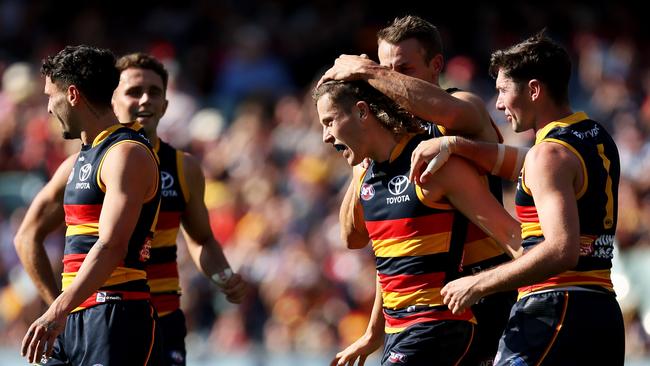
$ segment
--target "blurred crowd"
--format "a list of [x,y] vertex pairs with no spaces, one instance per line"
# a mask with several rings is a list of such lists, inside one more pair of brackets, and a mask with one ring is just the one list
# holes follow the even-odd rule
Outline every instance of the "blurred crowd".
[[[490,51],[507,46],[547,26],[550,35],[568,47],[575,63],[570,93],[574,110],[583,110],[606,126],[618,144],[622,167],[617,238],[618,259],[613,277],[626,320],[628,356],[650,357],[650,68],[649,37],[637,8],[620,3],[596,2],[583,3],[545,2],[544,8],[522,2],[467,10],[451,3],[435,12],[418,8],[382,9],[357,1],[190,2],[158,1],[155,6],[137,2],[114,1],[106,5],[81,2],[75,7],[62,7],[46,1],[1,0],[0,11],[0,346],[16,347],[31,321],[45,310],[13,249],[13,236],[33,196],[68,154],[79,149],[79,141],[63,141],[58,123],[49,116],[38,69],[42,58],[69,44],[84,43],[112,49],[117,55],[137,51],[148,52],[163,60],[171,74],[168,109],[159,126],[160,138],[199,157],[207,178],[206,201],[213,229],[232,265],[250,279],[254,289],[242,306],[229,305],[215,287],[197,272],[180,241],[179,252],[182,299],[190,333],[187,339],[210,351],[244,353],[252,350],[329,355],[364,332],[374,296],[374,261],[370,249],[347,250],[338,236],[338,207],[351,170],[331,146],[323,144],[311,92],[314,82],[339,53],[366,53],[376,60],[375,32],[395,16],[413,12],[439,25],[445,45],[446,67],[442,84],[477,92],[485,99],[508,144],[531,145],[532,134],[514,134],[494,105],[494,83],[486,73]],[[45,244],[56,272],[61,270],[63,229],[49,236]],[[511,210],[512,200],[510,195],[504,199]]]

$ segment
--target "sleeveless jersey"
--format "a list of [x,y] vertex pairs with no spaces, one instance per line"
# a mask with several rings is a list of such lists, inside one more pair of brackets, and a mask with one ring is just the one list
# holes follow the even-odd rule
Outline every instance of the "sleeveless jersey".
[[[66,184],[64,199],[65,222],[67,226],[63,261],[64,265],[62,283],[63,291],[70,286],[87,254],[98,239],[99,233],[99,218],[102,210],[106,188],[100,178],[104,157],[111,148],[121,143],[135,143],[146,147],[151,152],[153,159],[158,160],[151,148],[147,139],[133,129],[117,124],[101,132],[90,145],[83,145]],[[107,301],[122,300],[137,300],[149,298],[149,289],[146,282],[145,263],[149,258],[149,249],[159,205],[159,182],[158,180],[154,197],[143,204],[139,218],[129,242],[126,256],[97,292],[84,301],[75,311],[97,305]]]
[[457,320],[474,321],[471,310],[454,316],[443,303],[439,291],[447,282],[460,276],[460,265],[464,241],[456,239],[453,233],[457,224],[462,217],[450,204],[443,202],[425,202],[421,188],[408,181],[411,153],[420,142],[430,138],[428,133],[405,137],[394,150],[389,161],[381,163],[372,162],[360,181],[359,197],[364,213],[364,218],[376,258],[376,266],[382,291],[383,307],[387,333],[397,333],[414,324],[433,320]]
[[[462,263],[464,273],[473,274],[506,262],[510,260],[510,258],[494,239],[493,239],[477,226],[464,217],[466,229],[464,251]],[[495,198],[503,205],[501,178],[493,175],[487,175],[488,182],[490,190]],[[436,137],[446,136],[446,129],[442,126],[433,124],[428,127],[430,134]],[[498,136],[499,143],[503,143],[503,138],[497,126],[491,121],[493,127]],[[452,94],[461,90],[457,88],[447,88],[447,93]]]
[[[584,184],[576,195],[580,229],[580,254],[578,265],[571,270],[559,274],[539,283],[519,289],[520,297],[536,291],[569,286],[584,286],[601,288],[613,293],[610,271],[612,265],[614,236],[617,222],[618,196],[618,188],[620,173],[620,164],[618,150],[612,138],[601,125],[591,119],[583,112],[579,112],[560,120],[553,122],[538,131],[535,144],[550,142],[561,144],[578,157],[582,167],[584,178]],[[522,224],[522,245],[525,251],[529,250],[544,239],[535,204],[530,191],[524,182],[526,172],[522,170],[518,181],[515,199],[517,216]]]
[[180,308],[180,292],[178,268],[176,259],[177,251],[176,241],[180,225],[181,215],[185,211],[188,195],[183,168],[183,152],[175,149],[159,139],[155,150],[160,158],[161,184],[161,204],[155,234],[152,243],[151,256],[146,268],[148,283],[151,290],[152,302],[160,317],[166,315]]

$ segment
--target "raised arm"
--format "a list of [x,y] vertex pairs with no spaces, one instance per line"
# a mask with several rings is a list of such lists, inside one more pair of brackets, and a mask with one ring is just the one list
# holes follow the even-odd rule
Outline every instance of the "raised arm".
[[421,142],[412,153],[410,179],[418,183],[424,183],[430,178],[432,174],[442,166],[452,154],[464,157],[469,160],[482,170],[496,176],[512,181],[516,180],[523,165],[525,157],[530,148],[523,147],[515,147],[507,145],[477,141],[455,136],[445,136]]
[[191,257],[197,268],[207,277],[214,281],[224,293],[229,301],[233,303],[240,303],[246,292],[247,284],[239,274],[231,272],[230,266],[224,255],[220,245],[215,239],[209,223],[208,212],[204,201],[205,179],[198,161],[188,154],[184,154],[183,160],[185,179],[188,186],[189,197],[185,211],[181,218],[181,228]]
[[520,258],[474,276],[465,277],[447,284],[442,291],[444,301],[454,311],[461,311],[479,298],[497,292],[512,289],[538,282],[557,274],[575,267],[578,261],[580,247],[578,210],[575,196],[581,175],[581,167],[577,157],[564,147],[553,143],[543,143],[532,148],[525,164],[526,177],[525,182],[533,194],[541,226],[544,232],[544,240],[537,245]]
[[362,172],[358,167],[354,169],[353,176],[347,189],[340,208],[339,217],[341,232],[341,239],[346,244],[349,249],[359,249],[365,247],[370,241],[369,235],[365,226],[362,208],[360,204],[357,189],[358,185],[355,183],[360,180]]
[[50,181],[38,193],[27,211],[14,239],[14,243],[18,256],[26,271],[36,286],[42,299],[49,305],[53,302],[60,292],[55,280],[51,265],[44,247],[44,240],[48,235],[63,224],[65,216],[63,208],[63,199],[66,183],[78,154],[73,154],[66,159],[57,169]]
[[461,92],[451,95],[437,85],[403,74],[380,65],[366,57],[353,55],[341,55],[336,60],[333,66],[325,72],[319,83],[329,80],[365,80],[372,86],[392,99],[405,109],[424,120],[433,122],[446,128],[449,135],[459,135],[476,138],[486,138],[485,134],[490,134],[488,128],[492,129],[489,117],[481,99],[468,92]]

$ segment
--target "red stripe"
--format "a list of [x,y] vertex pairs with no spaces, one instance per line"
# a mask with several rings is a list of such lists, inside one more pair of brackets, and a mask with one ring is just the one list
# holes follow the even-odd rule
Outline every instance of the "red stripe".
[[591,276],[586,275],[582,276],[558,276],[552,277],[541,283],[529,286],[522,287],[517,290],[523,293],[530,292],[545,288],[550,286],[554,286],[561,285],[566,283],[570,283],[573,285],[579,285],[582,283],[588,285],[598,283],[606,287],[612,287],[611,279],[604,279]]
[[79,268],[83,262],[87,254],[67,254],[69,255],[64,255],[63,260],[63,265],[64,267],[63,272],[66,273],[77,272]]
[[151,300],[152,303],[158,313],[163,313],[170,312],[174,311],[180,307],[180,296],[176,294],[163,294],[157,295],[159,294],[152,293]]
[[101,213],[102,206],[101,204],[89,205],[75,205],[68,204],[64,205],[65,217],[65,221],[67,225],[74,225],[90,223],[95,223],[99,222],[99,218]]
[[174,211],[166,212],[160,211],[159,213],[157,225],[155,230],[165,230],[174,228],[178,228],[180,224],[181,212]]
[[384,314],[387,326],[391,328],[405,328],[414,324],[430,321],[447,320],[457,320],[470,321],[473,319],[473,315],[472,311],[468,309],[462,313],[454,315],[450,310],[445,310],[422,312],[416,313],[412,315],[400,318],[393,318],[385,313]]
[[465,242],[468,243],[487,238],[488,236],[484,231],[477,226],[470,222],[468,226],[466,238]]
[[411,293],[418,290],[442,287],[445,277],[445,272],[435,272],[433,273],[414,275],[409,275],[405,274],[392,276],[379,273],[379,280],[383,290],[386,291],[401,293]]
[[148,265],[146,268],[147,276],[148,280],[154,279],[165,278],[179,278],[177,263],[175,262]]
[[539,222],[538,214],[535,206],[524,206],[516,205],[515,207],[517,216],[520,222]]
[[378,221],[366,221],[366,227],[370,235],[371,239],[376,240],[392,239],[407,238],[419,236],[436,234],[450,231],[453,220],[453,212],[447,213],[439,213],[420,217],[399,219]]

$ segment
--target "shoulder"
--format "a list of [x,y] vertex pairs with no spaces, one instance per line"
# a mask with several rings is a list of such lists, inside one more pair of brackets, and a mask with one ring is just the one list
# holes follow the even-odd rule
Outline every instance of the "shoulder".
[[579,162],[574,152],[573,152],[563,144],[557,143],[554,141],[542,141],[532,147],[526,156],[525,165],[526,168],[543,167],[545,168],[549,167],[566,168],[567,164],[579,166]]

